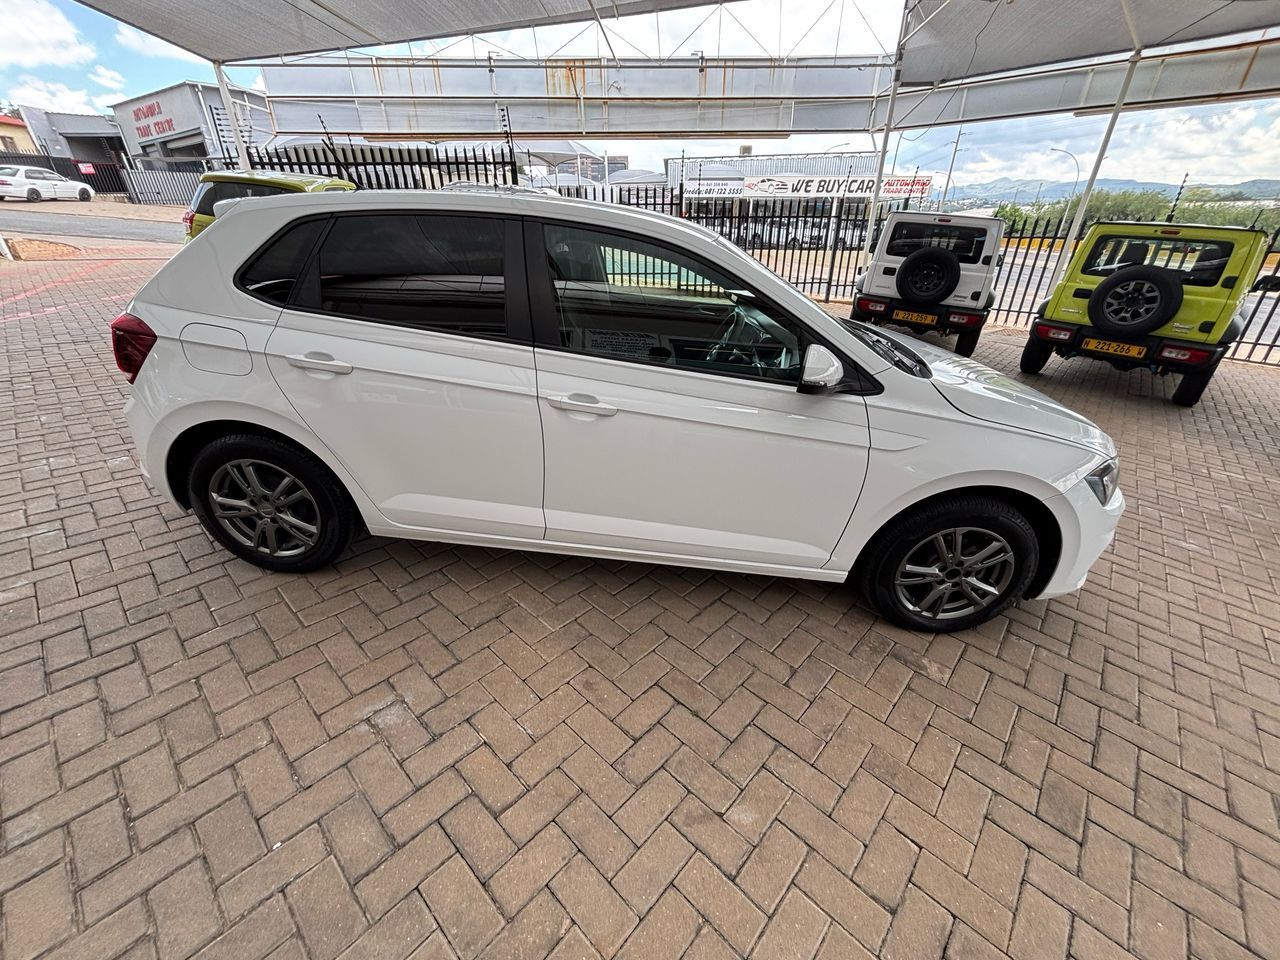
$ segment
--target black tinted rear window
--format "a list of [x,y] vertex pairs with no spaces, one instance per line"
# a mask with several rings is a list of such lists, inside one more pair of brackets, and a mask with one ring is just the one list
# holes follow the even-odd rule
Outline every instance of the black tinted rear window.
[[988,231],[981,227],[936,223],[900,222],[894,226],[885,252],[890,256],[905,257],[923,247],[934,247],[948,250],[954,254],[961,263],[977,263],[981,257]]
[[263,248],[240,274],[240,286],[259,298],[281,305],[285,304],[305,267],[307,257],[319,236],[325,221],[318,219],[298,223],[288,228]]
[[198,215],[214,216],[214,205],[220,201],[239,198],[273,196],[288,192],[293,192],[274,186],[252,183],[226,182],[209,182],[201,185],[193,199],[193,209]]

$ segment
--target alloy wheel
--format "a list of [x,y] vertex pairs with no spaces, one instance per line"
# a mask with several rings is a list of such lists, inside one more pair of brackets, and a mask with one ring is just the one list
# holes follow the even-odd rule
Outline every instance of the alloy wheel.
[[921,541],[906,553],[895,574],[894,588],[900,603],[915,614],[933,620],[943,621],[966,617],[986,609],[1002,597],[1016,573],[1016,558],[1008,540],[994,532],[980,527],[955,527],[940,531]]
[[1160,306],[1160,291],[1151,281],[1138,279],[1118,284],[1105,298],[1102,308],[1106,318],[1114,324],[1130,326],[1142,324],[1154,315]]
[[270,463],[258,460],[242,459],[228,462],[213,473],[208,483],[208,499],[212,516],[221,527],[240,544],[256,552],[279,558],[299,556],[314,547],[320,535],[320,512],[314,497],[304,484],[290,473]]

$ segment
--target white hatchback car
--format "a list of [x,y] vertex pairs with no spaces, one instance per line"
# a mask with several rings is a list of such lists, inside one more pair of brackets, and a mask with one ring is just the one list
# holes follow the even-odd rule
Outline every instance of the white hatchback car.
[[1075,591],[1110,540],[1123,507],[1113,443],[1098,427],[1048,398],[984,366],[830,315],[729,242],[682,220],[629,208],[519,193],[441,192],[308,194],[226,202],[214,224],[160,269],[111,327],[117,362],[134,386],[126,410],[144,472],[163,494],[196,513],[215,539],[238,556],[271,570],[306,571],[334,561],[362,525],[372,534],[840,581],[852,574],[881,613],[911,629],[958,630],[982,622],[1020,598]]
[[0,199],[23,199],[34,202],[49,199],[73,199],[87,202],[93,199],[95,192],[88,184],[69,179],[49,169],[36,167],[8,165],[0,165]]

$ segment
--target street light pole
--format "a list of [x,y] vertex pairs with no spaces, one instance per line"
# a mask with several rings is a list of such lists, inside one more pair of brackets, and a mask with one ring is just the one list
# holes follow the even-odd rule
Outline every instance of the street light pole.
[[1050,152],[1056,152],[1064,154],[1070,157],[1074,161],[1076,174],[1072,193],[1067,205],[1070,206],[1070,199],[1074,198],[1079,186],[1080,172],[1080,167],[1078,159],[1073,152],[1060,148],[1050,148]]
[[952,184],[952,176],[960,139],[965,134],[962,129],[958,132],[953,145],[953,149],[946,179],[946,184],[942,196],[939,209],[941,211],[944,206]]

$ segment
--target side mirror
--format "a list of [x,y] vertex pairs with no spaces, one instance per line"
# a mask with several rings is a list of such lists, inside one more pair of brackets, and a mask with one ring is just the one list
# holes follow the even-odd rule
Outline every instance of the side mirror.
[[819,344],[810,344],[805,351],[798,393],[819,394],[832,391],[844,379],[844,369],[838,358],[827,348]]
[[1259,276],[1251,288],[1251,292],[1260,292],[1265,293],[1280,292],[1280,274],[1272,274],[1274,275],[1263,276]]

